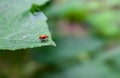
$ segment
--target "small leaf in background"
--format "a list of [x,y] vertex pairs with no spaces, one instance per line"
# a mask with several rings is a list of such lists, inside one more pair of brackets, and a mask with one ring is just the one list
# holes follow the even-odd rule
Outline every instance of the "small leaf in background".
[[112,11],[101,11],[103,12],[95,13],[91,14],[88,18],[89,18],[89,23],[90,21],[92,25],[93,23],[93,27],[94,29],[92,30],[98,30],[96,31],[100,33],[104,36],[109,37],[113,37],[117,35],[119,35],[120,31],[119,33],[120,30],[119,25],[120,25],[118,21],[120,20],[119,14],[120,12],[119,11],[115,12],[117,11],[112,12],[114,11],[110,12]]
[[[49,33],[48,27],[46,22],[47,18],[42,12],[35,13],[33,14],[29,12],[31,11],[29,11],[33,4],[43,5],[46,1],[49,1],[47,0],[21,0],[23,1],[17,0],[1,0],[0,3],[0,49],[6,50],[4,49],[13,50],[26,48],[41,47],[39,46],[50,45],[54,45],[56,44],[52,41],[50,31]],[[39,35],[42,35],[40,34],[45,34],[49,36],[49,38],[47,42],[44,42],[44,43],[39,40]]]

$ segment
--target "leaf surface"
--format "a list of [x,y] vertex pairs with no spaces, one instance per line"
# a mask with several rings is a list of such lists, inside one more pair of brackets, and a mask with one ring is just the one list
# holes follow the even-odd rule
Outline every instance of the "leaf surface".
[[[54,45],[56,44],[52,41],[50,31],[49,33],[48,27],[46,22],[47,18],[42,12],[35,13],[33,14],[29,11],[33,4],[42,5],[46,2],[49,0],[46,0],[16,0],[0,0],[0,49],[5,49],[12,50],[28,48],[38,47],[48,45]],[[49,36],[49,39],[45,42],[41,42],[41,39],[40,41],[39,36],[42,34],[44,34]]]

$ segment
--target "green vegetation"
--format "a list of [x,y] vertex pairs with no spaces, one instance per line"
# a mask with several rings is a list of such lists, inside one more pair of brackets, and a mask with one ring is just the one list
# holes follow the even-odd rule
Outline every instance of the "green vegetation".
[[[120,35],[119,37],[120,31],[120,1],[118,0],[49,0],[51,1],[43,0],[25,0],[21,1],[17,0],[0,0],[0,8],[3,10],[0,10],[0,50],[1,48],[0,55],[0,78],[120,78],[120,60],[119,62],[120,56]],[[43,34],[50,36],[45,42],[40,40],[39,36]],[[48,29],[48,25],[52,35],[52,39],[50,33]],[[56,42],[57,47],[49,46],[50,45],[55,45]],[[9,7],[4,7],[9,3]],[[23,38],[25,34],[26,38]],[[45,47],[39,47],[43,45]],[[14,51],[8,51],[10,50],[16,50]],[[9,9],[12,7],[14,9]],[[25,24],[25,27],[22,26]]]

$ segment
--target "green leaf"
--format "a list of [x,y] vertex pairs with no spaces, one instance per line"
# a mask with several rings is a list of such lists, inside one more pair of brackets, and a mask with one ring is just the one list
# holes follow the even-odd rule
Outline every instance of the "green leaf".
[[119,26],[119,19],[120,19],[119,15],[120,11],[113,11],[105,10],[107,11],[103,11],[98,13],[94,13],[92,14],[88,17],[89,21],[89,23],[90,21],[92,25],[93,24],[94,29],[93,30],[97,29],[98,32],[104,36],[109,37],[113,37],[119,35],[120,32],[118,31],[120,31]]
[[[44,3],[49,0],[21,0],[23,1],[17,0],[0,0],[0,49],[6,50],[4,49],[13,50],[27,48],[39,47],[41,46],[50,45],[54,45],[56,44],[52,41],[50,31],[49,33],[48,27],[46,22],[47,18],[46,17],[42,12],[36,13],[33,14],[29,11],[33,4],[37,4],[40,5],[44,4]],[[38,37],[42,34],[45,34],[49,36],[49,37],[48,41],[44,42],[41,42]]]

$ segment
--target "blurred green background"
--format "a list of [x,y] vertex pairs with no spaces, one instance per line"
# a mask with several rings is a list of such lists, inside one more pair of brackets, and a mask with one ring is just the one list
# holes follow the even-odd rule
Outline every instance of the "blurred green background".
[[0,51],[0,78],[120,78],[120,24],[120,1],[118,0],[50,0],[50,1],[46,3],[47,4],[41,6],[35,5],[32,6],[31,11],[33,13],[37,11],[43,11],[46,15],[48,18],[48,22],[49,28],[52,33],[53,40],[55,41],[57,46],[56,47],[52,47],[48,46],[44,47],[29,49],[14,51]]

